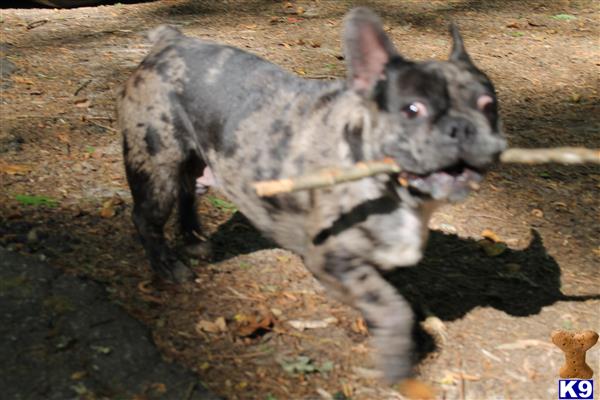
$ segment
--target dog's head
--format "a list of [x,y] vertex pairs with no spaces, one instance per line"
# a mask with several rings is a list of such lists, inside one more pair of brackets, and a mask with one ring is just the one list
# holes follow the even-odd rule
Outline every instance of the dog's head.
[[468,193],[469,187],[481,180],[482,174],[507,146],[502,134],[495,91],[489,78],[475,66],[466,51],[457,28],[452,26],[453,47],[448,61],[413,62],[401,56],[383,30],[379,18],[367,8],[356,8],[349,13],[345,21],[344,43],[348,74],[348,85],[362,97],[369,111],[370,129],[355,132],[364,135],[360,142],[367,143],[372,157],[392,157],[404,171],[398,176],[412,194],[440,200],[458,200]]

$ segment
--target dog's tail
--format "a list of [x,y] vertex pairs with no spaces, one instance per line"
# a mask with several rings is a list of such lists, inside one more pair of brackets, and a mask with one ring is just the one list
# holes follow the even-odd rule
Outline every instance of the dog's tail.
[[183,36],[180,30],[172,26],[168,25],[161,25],[149,31],[147,35],[148,40],[155,44],[163,41],[170,40]]

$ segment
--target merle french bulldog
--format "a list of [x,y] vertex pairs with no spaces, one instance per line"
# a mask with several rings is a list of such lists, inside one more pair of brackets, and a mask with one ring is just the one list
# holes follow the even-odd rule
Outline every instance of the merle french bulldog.
[[[205,184],[216,183],[260,231],[301,256],[307,267],[335,297],[360,309],[370,328],[380,370],[390,382],[411,374],[411,334],[414,318],[409,304],[382,276],[383,271],[418,263],[427,237],[429,216],[439,202],[460,200],[506,146],[501,130],[493,84],[472,62],[457,29],[452,26],[453,48],[448,61],[413,62],[401,56],[384,32],[379,18],[367,8],[353,9],[345,19],[343,41],[348,73],[344,81],[328,82],[302,79],[252,54],[230,47],[190,38],[171,27],[159,27],[149,35],[154,47],[125,85],[119,99],[119,118],[122,131],[126,172],[134,200],[133,219],[154,272],[169,279],[183,280],[189,272],[167,245],[162,230],[177,200],[180,224],[189,253],[205,253],[195,209],[196,179]],[[261,198],[255,193],[252,182],[297,176],[327,167],[348,167],[359,161],[374,160],[392,157],[405,172],[395,176],[381,175],[327,188]]]

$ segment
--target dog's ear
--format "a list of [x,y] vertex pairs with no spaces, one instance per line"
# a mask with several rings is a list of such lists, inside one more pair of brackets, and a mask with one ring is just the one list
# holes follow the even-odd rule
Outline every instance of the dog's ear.
[[453,44],[449,60],[453,62],[462,62],[472,64],[472,61],[465,49],[463,39],[456,24],[452,23],[449,29],[453,40]]
[[343,40],[344,50],[347,67],[347,74],[350,87],[361,93],[370,93],[377,82],[383,74],[385,66],[392,57],[399,57],[391,41],[383,30],[381,21],[377,15],[367,8],[359,7],[350,11],[345,18]]

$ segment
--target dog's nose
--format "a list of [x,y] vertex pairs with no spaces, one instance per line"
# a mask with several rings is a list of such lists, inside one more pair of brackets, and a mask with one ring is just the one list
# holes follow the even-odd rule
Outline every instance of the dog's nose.
[[476,129],[474,125],[468,120],[464,118],[456,117],[452,117],[454,118],[449,118],[445,125],[444,133],[454,139],[460,140],[464,140],[472,136],[476,133]]

